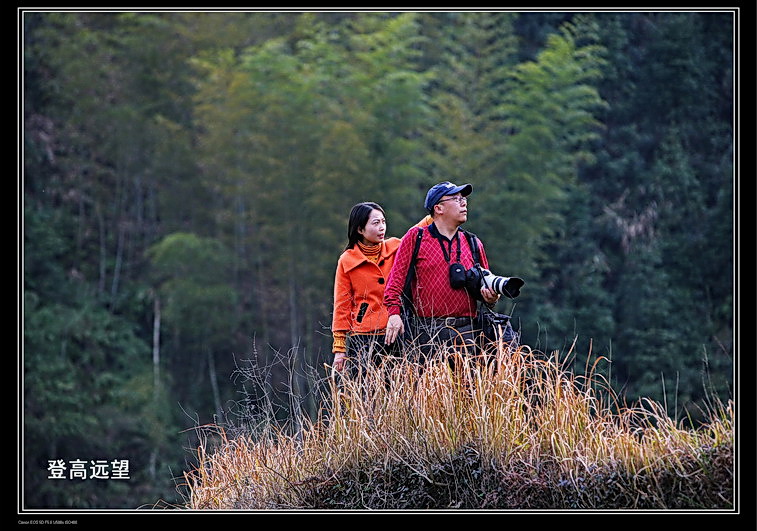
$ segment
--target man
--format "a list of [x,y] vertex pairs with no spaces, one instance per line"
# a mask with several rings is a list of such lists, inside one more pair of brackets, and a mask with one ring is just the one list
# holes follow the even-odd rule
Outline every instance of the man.
[[[468,241],[460,227],[467,221],[468,209],[468,197],[472,191],[472,184],[457,185],[446,181],[432,187],[426,195],[425,207],[432,219],[431,225],[422,228],[422,234],[415,264],[415,276],[411,286],[411,297],[417,321],[422,331],[420,343],[425,346],[442,341],[449,341],[461,336],[456,330],[471,330],[478,306],[476,298],[466,289],[458,285],[453,287],[452,270],[468,269],[474,266],[474,258]],[[401,315],[403,290],[416,241],[418,228],[413,228],[405,234],[398,249],[393,267],[388,278],[384,298],[389,316],[386,332],[385,342],[390,345],[404,333],[404,327]],[[482,286],[480,294],[482,300],[489,305],[495,304],[500,296],[492,290]],[[488,269],[488,262],[482,245],[479,241],[479,262],[484,269]]]

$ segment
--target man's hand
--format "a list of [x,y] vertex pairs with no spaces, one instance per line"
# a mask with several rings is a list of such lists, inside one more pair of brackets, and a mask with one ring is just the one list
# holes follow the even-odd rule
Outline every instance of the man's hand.
[[482,286],[481,290],[481,294],[484,300],[487,304],[492,305],[496,303],[500,299],[500,295],[493,291],[492,289]]
[[389,345],[393,343],[404,331],[404,326],[400,315],[391,315],[389,318],[386,330],[385,339],[385,344]]

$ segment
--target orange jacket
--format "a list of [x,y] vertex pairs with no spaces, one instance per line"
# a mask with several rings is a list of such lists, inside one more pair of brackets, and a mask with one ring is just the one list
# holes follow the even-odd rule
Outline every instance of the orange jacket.
[[378,263],[374,263],[367,259],[357,246],[344,251],[338,261],[335,277],[334,296],[334,306],[331,332],[367,333],[385,329],[388,321],[388,313],[384,303],[384,289],[400,242],[400,238],[388,238],[383,243]]
[[[400,238],[389,238],[384,241],[378,262],[374,263],[367,259],[357,246],[344,251],[338,261],[335,278],[334,293],[334,306],[331,333],[369,333],[385,330],[388,319],[388,312],[384,302],[384,293],[387,280],[400,242]],[[416,227],[429,225],[434,219],[427,215],[417,223]]]

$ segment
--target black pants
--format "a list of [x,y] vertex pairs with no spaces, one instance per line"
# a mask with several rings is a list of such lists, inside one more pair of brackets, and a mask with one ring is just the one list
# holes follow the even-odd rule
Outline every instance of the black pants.
[[[406,352],[422,361],[436,354],[454,352],[468,356],[482,354],[493,341],[501,339],[511,346],[518,346],[518,337],[508,320],[490,325],[487,336],[484,332],[480,316],[474,317],[463,317],[429,318],[415,317],[406,321],[406,331],[404,338]],[[492,327],[497,325],[497,331]]]
[[446,358],[448,354],[457,353],[472,356],[478,352],[480,344],[480,331],[476,327],[474,317],[422,318],[416,317],[413,323],[412,336],[406,344],[406,351],[410,357],[416,359],[422,363],[433,357],[441,356]]
[[398,359],[401,354],[399,340],[390,345],[385,345],[385,334],[376,335],[364,334],[350,334],[347,339],[347,374],[352,377],[363,376],[370,367],[385,367],[394,360]]

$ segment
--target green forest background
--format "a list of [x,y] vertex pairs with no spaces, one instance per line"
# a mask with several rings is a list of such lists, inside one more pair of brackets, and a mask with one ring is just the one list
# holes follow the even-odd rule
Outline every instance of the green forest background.
[[[499,302],[532,349],[574,358],[577,373],[602,356],[598,367],[629,404],[644,396],[665,403],[671,416],[695,423],[711,401],[734,395],[734,101],[736,13],[726,12],[96,12],[21,12],[22,110],[21,297],[23,347],[19,355],[23,506],[27,508],[130,508],[182,501],[181,475],[191,463],[195,427],[213,423],[243,427],[261,400],[275,407],[282,421],[317,410],[319,380],[328,375],[333,278],[338,256],[345,245],[348,212],[354,203],[370,199],[386,207],[390,235],[400,236],[424,215],[421,205],[427,189],[440,180],[474,184],[467,227],[484,241],[493,272],[527,280],[519,299]],[[48,460],[129,459],[130,481],[53,481],[48,478]]]

